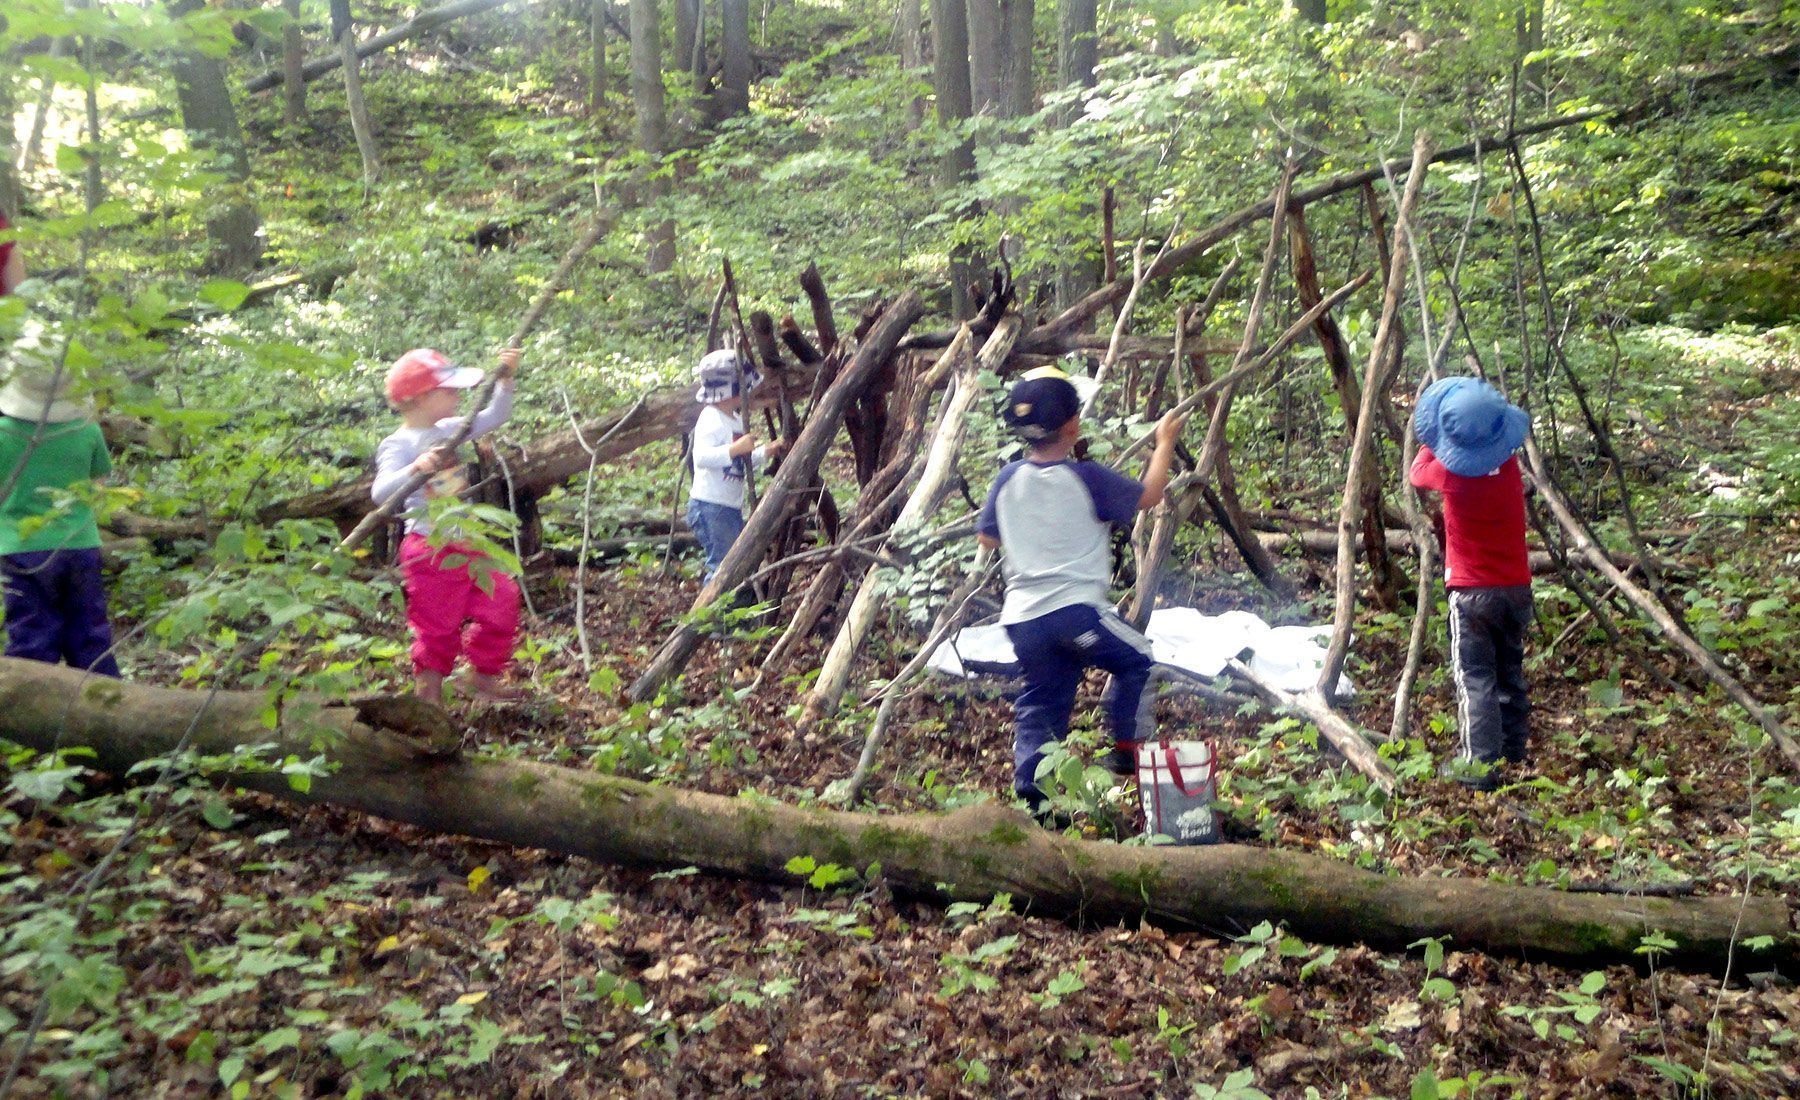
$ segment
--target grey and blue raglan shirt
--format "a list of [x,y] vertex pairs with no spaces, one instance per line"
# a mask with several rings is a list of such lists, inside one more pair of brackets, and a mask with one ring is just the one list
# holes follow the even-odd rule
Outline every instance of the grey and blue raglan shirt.
[[1020,459],[1002,468],[981,510],[976,530],[1003,544],[1006,591],[1000,621],[1003,626],[1021,623],[1069,606],[1084,605],[1107,608],[1111,563],[1111,528],[1133,523],[1144,488],[1140,483],[1096,462],[1063,460],[1046,463]]

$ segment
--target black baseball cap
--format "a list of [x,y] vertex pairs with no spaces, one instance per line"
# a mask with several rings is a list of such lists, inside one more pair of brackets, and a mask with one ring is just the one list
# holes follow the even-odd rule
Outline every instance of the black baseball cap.
[[1011,429],[1028,442],[1040,442],[1049,438],[1080,413],[1081,403],[1077,389],[1064,373],[1053,367],[1041,367],[1025,374],[1011,388],[1003,418]]

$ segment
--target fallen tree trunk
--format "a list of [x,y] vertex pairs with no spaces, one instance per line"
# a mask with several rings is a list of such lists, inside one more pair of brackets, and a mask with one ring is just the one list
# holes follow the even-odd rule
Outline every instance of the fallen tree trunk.
[[[526,450],[507,452],[515,489],[542,494],[589,468],[590,463],[604,464],[651,444],[681,437],[691,431],[700,410],[691,383],[679,383],[649,391],[629,426],[617,431],[623,409],[573,429],[555,433],[535,442]],[[257,519],[266,523],[282,519],[303,518],[356,519],[364,513],[370,496],[372,478],[364,477],[322,491],[276,503],[259,510]],[[757,389],[750,402],[753,410],[777,405],[780,387],[772,381]],[[791,392],[802,393],[812,378],[804,368],[786,371]],[[580,446],[580,438],[606,439],[593,456]]]
[[[1337,548],[1337,534],[1324,530],[1303,530],[1292,532],[1256,531],[1255,538],[1262,547],[1275,553],[1290,547],[1297,547],[1307,554],[1335,555]],[[1418,548],[1414,535],[1410,530],[1391,528],[1386,531],[1385,544],[1390,554],[1415,555]],[[1561,571],[1561,566],[1552,553],[1533,548],[1529,553],[1530,568],[1534,575],[1552,575]],[[1619,569],[1635,569],[1638,560],[1630,555],[1614,552],[1606,556]]]
[[1800,963],[1795,909],[1783,897],[1640,897],[1566,892],[1479,880],[1381,875],[1321,856],[1239,845],[1187,848],[1126,846],[1044,833],[1018,812],[988,803],[947,814],[883,815],[848,813],[692,792],[549,765],[463,757],[362,722],[385,708],[288,705],[274,730],[262,721],[269,701],[265,692],[195,692],[121,683],[39,663],[0,658],[0,736],[40,751],[84,747],[95,751],[90,765],[122,776],[136,763],[186,747],[203,756],[266,744],[274,756],[327,754],[334,769],[298,792],[278,770],[236,773],[233,782],[291,802],[342,806],[432,830],[630,865],[694,866],[723,875],[792,883],[786,864],[800,854],[860,869],[880,861],[882,878],[898,891],[925,899],[983,901],[1008,892],[1022,909],[1089,922],[1150,920],[1168,926],[1231,929],[1270,919],[1307,938],[1402,948],[1424,937],[1445,937],[1457,948],[1557,957],[1582,963],[1633,962],[1643,934],[1658,930],[1675,943],[1665,959],[1717,970],[1743,938],[1770,936],[1774,946],[1756,957],[1779,965]]
[[[501,6],[512,0],[457,0],[452,3],[424,11],[393,28],[355,45],[357,59],[367,58],[407,39],[460,18]],[[311,59],[301,67],[300,76],[303,83],[309,83],[340,67],[343,60],[341,55],[334,54]],[[269,70],[247,81],[244,89],[250,93],[258,93],[282,85],[285,75],[284,70]]]

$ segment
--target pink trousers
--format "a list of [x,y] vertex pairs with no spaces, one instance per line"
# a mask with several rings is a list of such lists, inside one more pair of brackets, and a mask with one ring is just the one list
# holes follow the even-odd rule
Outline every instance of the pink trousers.
[[[433,549],[424,535],[408,534],[403,541],[400,554],[409,625],[413,634],[411,654],[416,670],[450,675],[460,652],[478,673],[497,676],[505,670],[511,658],[517,633],[521,596],[517,581],[497,571],[488,571],[492,592],[482,590],[468,562],[479,555],[458,543]],[[444,559],[453,554],[465,560],[446,566]]]

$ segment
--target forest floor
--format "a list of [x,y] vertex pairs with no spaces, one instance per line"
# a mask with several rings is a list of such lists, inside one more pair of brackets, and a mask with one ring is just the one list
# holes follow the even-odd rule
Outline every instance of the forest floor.
[[[1171,931],[1145,925],[1085,927],[1034,917],[1012,904],[938,906],[895,896],[856,867],[782,885],[715,880],[690,869],[628,869],[422,832],[336,809],[301,810],[264,796],[230,795],[226,814],[165,805],[143,846],[109,946],[123,973],[105,1005],[77,1005],[43,1033],[20,1095],[66,1095],[203,1096],[234,1084],[239,1095],[680,1096],[763,1090],[773,1095],[1179,1095],[1382,1096],[1674,1094],[1702,1079],[1719,1096],[1800,1096],[1800,992],[1744,949],[1727,980],[1644,965],[1583,972],[1426,941],[1409,953],[1306,943],[1269,927]],[[1393,801],[1331,766],[1299,724],[1250,709],[1230,715],[1184,700],[1164,703],[1162,728],[1218,740],[1231,839],[1311,850],[1397,873],[1496,877],[1531,883],[1653,883],[1705,893],[1792,891],[1800,859],[1773,753],[1750,754],[1733,710],[1662,686],[1590,630],[1555,640],[1574,612],[1565,590],[1545,578],[1530,668],[1539,724],[1531,771],[1496,794],[1474,794],[1433,774],[1450,741],[1448,685],[1440,668],[1427,675],[1412,739],[1392,758],[1407,781]],[[573,572],[535,571],[529,580],[541,634],[557,636],[521,666],[531,699],[470,718],[484,749],[730,793],[809,801],[850,771],[870,715],[857,705],[816,738],[794,736],[795,682],[748,695],[729,688],[760,651],[750,637],[705,646],[684,679],[688,700],[627,707],[616,692],[693,599],[693,563],[664,568],[651,555],[590,577],[586,622],[601,673],[595,681],[571,641]],[[1010,773],[1009,712],[997,686],[934,684],[905,705],[871,798],[883,809],[933,809],[1004,796]],[[18,904],[52,899],[112,843],[83,816],[13,794],[5,892]],[[1800,561],[1800,533],[1790,523],[1705,523],[1670,555],[1687,575],[1715,577],[1732,561]],[[1365,613],[1352,670],[1365,689],[1355,710],[1366,726],[1384,729],[1403,644],[1403,616]],[[1219,577],[1235,563],[1201,548],[1190,584],[1202,609],[1262,605],[1259,593]],[[1794,689],[1791,662],[1776,646],[1742,646],[1736,658],[1772,698]],[[12,1024],[30,1018],[36,996],[15,972],[0,975],[0,1010]],[[1104,793],[1078,827],[1103,836],[1128,814],[1129,791]],[[1074,741],[1097,750],[1096,678],[1082,697]],[[881,638],[865,679],[892,675],[908,643]],[[1645,645],[1642,659],[1680,679],[1688,672]],[[793,667],[812,668],[815,638]],[[102,1049],[92,1021],[111,1020]]]

